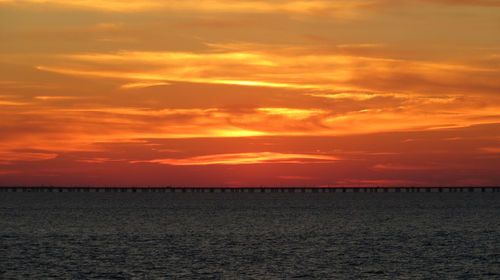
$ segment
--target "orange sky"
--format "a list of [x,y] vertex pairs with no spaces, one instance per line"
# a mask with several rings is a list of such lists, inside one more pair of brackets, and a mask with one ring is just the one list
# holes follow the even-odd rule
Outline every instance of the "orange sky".
[[160,0],[133,1],[55,0],[0,0],[0,185],[193,186],[372,186],[415,185],[500,185],[500,0],[314,0],[310,1]]

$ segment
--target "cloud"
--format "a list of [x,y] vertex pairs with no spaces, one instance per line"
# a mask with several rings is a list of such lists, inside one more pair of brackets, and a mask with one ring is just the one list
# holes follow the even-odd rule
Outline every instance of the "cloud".
[[[465,127],[485,123],[484,116],[495,116],[499,108],[493,103],[486,107],[474,107],[472,102],[465,103],[468,107],[463,107],[459,104],[415,102],[407,103],[406,99],[397,99],[384,108],[377,102],[370,104],[374,108],[355,110],[349,100],[333,100],[333,104],[323,103],[319,106],[293,107],[249,107],[241,109],[237,107],[207,108],[172,108],[122,107],[110,104],[96,106],[77,103],[84,100],[76,100],[76,105],[62,107],[56,102],[48,102],[42,99],[38,104],[24,107],[2,106],[3,110],[0,114],[0,125],[2,129],[0,151],[7,151],[23,149],[36,149],[57,152],[97,149],[96,143],[128,142],[140,139],[173,139],[250,137],[265,136],[332,136],[365,134],[385,132],[434,130],[450,127]],[[500,121],[499,116],[487,118],[488,122]],[[341,106],[346,106],[345,112],[337,111]],[[239,87],[233,86],[236,92]]]
[[11,101],[5,100],[0,100],[0,106],[21,106],[29,104],[30,103],[24,102]]
[[321,16],[337,18],[358,18],[361,12],[369,10],[378,10],[382,8],[394,7],[398,7],[405,4],[424,3],[459,6],[498,7],[500,4],[495,0],[439,0],[435,1],[425,0],[410,0],[402,1],[380,0],[339,0],[333,1],[319,0],[305,1],[301,0],[265,1],[206,0],[202,1],[188,0],[147,0],[138,2],[134,2],[123,0],[109,0],[104,2],[96,0],[75,0],[71,1],[57,0],[0,0],[0,4],[7,4],[22,7],[27,4],[40,5],[53,5],[70,9],[95,10],[128,13],[137,12],[156,11],[160,10],[167,11],[180,11],[226,13],[280,14],[295,15]]
[[0,149],[0,164],[9,164],[15,161],[39,161],[48,160],[56,158],[59,155],[55,153],[39,152],[34,152],[12,151],[1,151]]
[[317,178],[309,176],[305,176],[289,175],[281,175],[276,177],[280,179],[291,180],[308,180],[317,179]]
[[251,164],[274,163],[302,164],[321,163],[326,163],[340,160],[336,157],[327,155],[309,154],[291,154],[271,152],[258,152],[254,153],[243,153],[221,154],[199,156],[187,158],[174,158],[156,159],[140,161],[131,161],[131,163],[154,163],[172,165],[234,165]]
[[426,165],[409,165],[389,164],[377,164],[372,167],[376,169],[399,170],[428,170],[439,169],[448,168],[444,166]]
[[13,175],[21,173],[21,171],[19,170],[0,170],[0,175]]
[[319,0],[307,1],[298,0],[278,1],[257,1],[211,0],[198,1],[190,0],[149,0],[137,2],[133,2],[122,0],[96,1],[98,0],[75,0],[71,1],[55,0],[26,0],[22,1],[10,0],[1,0],[0,3],[21,6],[28,3],[36,5],[54,5],[71,9],[82,9],[99,10],[111,12],[121,12],[128,13],[135,12],[156,11],[160,10],[169,11],[194,12],[201,13],[205,12],[220,13],[272,14],[298,15],[311,16],[319,16],[346,19],[358,17],[360,12],[364,9],[373,5],[377,1],[348,1],[344,0],[332,1]]
[[81,99],[85,97],[71,96],[35,96],[34,99],[36,99],[46,101],[53,101],[68,100],[72,100]]
[[496,0],[415,0],[418,2],[426,2],[434,4],[439,4],[453,6],[468,6],[489,7],[500,7],[500,2]]
[[323,110],[317,109],[307,109],[287,108],[257,108],[256,112],[262,112],[268,115],[279,115],[287,117],[286,118],[302,120],[300,119],[306,119],[308,118],[327,113]]
[[[333,99],[350,99],[360,101],[368,100],[376,97],[381,95],[374,94],[360,93],[336,93],[332,94],[316,93],[311,93],[310,96],[326,98]],[[392,95],[383,95],[386,96],[391,96],[392,98]]]
[[[335,99],[348,98],[358,100],[368,100],[380,93],[397,95],[401,94],[442,94],[443,92],[486,93],[496,93],[500,88],[500,82],[496,78],[500,72],[499,68],[444,62],[432,62],[342,54],[322,53],[314,49],[281,46],[278,53],[273,46],[256,46],[251,50],[246,50],[252,46],[243,45],[211,45],[212,50],[201,52],[156,52],[122,51],[114,53],[75,54],[55,56],[51,65],[38,65],[36,69],[70,75],[125,80],[124,88],[158,83],[183,82],[203,83],[296,89],[315,91],[313,95]],[[337,91],[334,94],[324,91]],[[69,61],[72,66],[67,67]]]
[[127,89],[142,88],[146,87],[159,86],[170,85],[170,83],[162,82],[136,82],[134,83],[128,83],[121,86],[121,88]]
[[484,148],[480,148],[480,151],[484,153],[492,154],[496,154],[500,153],[500,147],[482,147]]
[[88,163],[95,164],[105,163],[112,162],[126,161],[122,159],[115,159],[109,158],[97,157],[95,158],[86,158],[75,160],[78,162]]

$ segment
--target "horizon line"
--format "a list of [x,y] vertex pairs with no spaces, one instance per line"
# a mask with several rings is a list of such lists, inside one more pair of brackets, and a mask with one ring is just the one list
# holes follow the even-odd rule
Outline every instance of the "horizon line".
[[382,185],[365,186],[361,185],[324,185],[314,186],[316,185],[308,186],[267,186],[263,185],[259,186],[192,186],[166,185],[160,186],[156,185],[130,186],[108,185],[109,186],[87,185],[43,185],[0,185],[0,188],[104,188],[102,189],[111,188],[154,188],[177,189],[188,188],[197,189],[226,188],[224,189],[239,188],[255,189],[266,188],[276,189],[285,188],[301,189],[303,188],[307,189],[328,188],[480,188],[484,187],[489,188],[500,188],[500,185],[390,185],[386,186]]

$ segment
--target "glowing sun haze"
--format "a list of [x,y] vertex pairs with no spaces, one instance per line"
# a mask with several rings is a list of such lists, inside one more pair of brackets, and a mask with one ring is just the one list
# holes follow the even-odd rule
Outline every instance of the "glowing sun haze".
[[141,186],[295,186],[500,185],[500,1],[392,0],[237,1],[233,0],[182,1],[154,0],[143,1],[45,0],[0,0],[0,185]]

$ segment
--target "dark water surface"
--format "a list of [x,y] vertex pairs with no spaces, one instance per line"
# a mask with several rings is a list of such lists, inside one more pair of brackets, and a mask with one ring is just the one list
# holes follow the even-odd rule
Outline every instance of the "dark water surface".
[[201,193],[0,193],[0,279],[41,279],[52,278],[75,279],[358,279],[500,279],[500,193],[275,193],[225,193],[219,194]]

